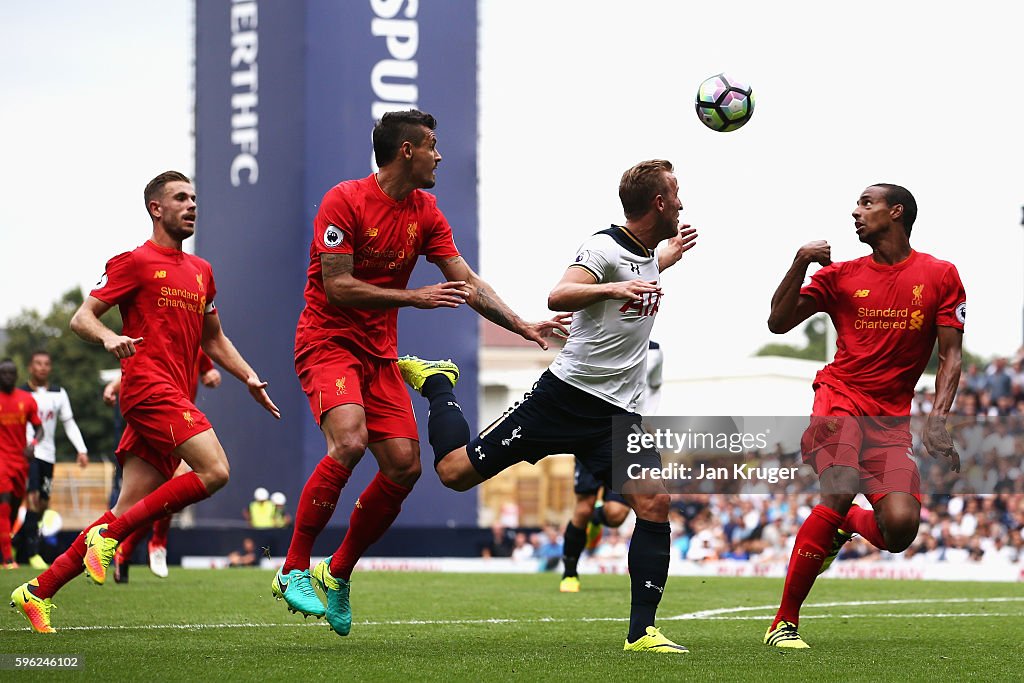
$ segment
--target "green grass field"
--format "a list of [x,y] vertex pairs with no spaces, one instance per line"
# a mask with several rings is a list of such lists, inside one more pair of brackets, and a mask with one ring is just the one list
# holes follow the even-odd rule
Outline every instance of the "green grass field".
[[[781,580],[671,578],[658,616],[663,632],[692,650],[684,656],[621,652],[628,610],[628,579],[623,576],[584,576],[581,594],[559,594],[556,575],[489,575],[357,572],[353,585],[354,626],[350,637],[338,638],[322,621],[304,620],[270,597],[271,572],[256,570],[179,570],[163,581],[136,567],[130,584],[95,587],[78,578],[58,595],[52,621],[60,633],[44,636],[30,632],[22,616],[8,609],[0,620],[0,654],[80,654],[90,677],[112,680],[308,680],[320,676],[334,680],[666,680],[686,678],[732,680],[1024,680],[1024,588],[1019,584],[822,580],[804,610],[800,630],[813,649],[781,653],[760,643],[781,591]],[[27,569],[2,572],[4,595],[31,575]],[[1,672],[0,679],[52,677],[53,671],[34,674]]]

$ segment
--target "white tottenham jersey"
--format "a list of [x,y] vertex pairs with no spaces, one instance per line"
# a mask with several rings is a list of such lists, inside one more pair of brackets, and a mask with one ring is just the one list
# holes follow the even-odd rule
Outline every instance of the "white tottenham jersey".
[[[35,449],[35,457],[42,461],[54,463],[56,454],[55,437],[57,420],[60,419],[67,437],[77,451],[83,453],[87,451],[82,435],[74,419],[68,395],[63,388],[54,385],[33,389],[26,385],[23,389],[31,393],[38,406],[38,413],[44,429],[44,436]],[[34,428],[28,423],[27,434],[29,441],[33,438]]]
[[[573,386],[629,411],[635,411],[645,390],[647,357],[650,336],[660,302],[660,294],[650,293],[635,301],[611,300],[600,301],[574,313],[568,339],[549,369],[556,377]],[[637,279],[660,283],[657,254],[649,250],[624,227],[614,226],[592,236],[581,246],[571,267],[580,267],[592,274],[599,284]]]

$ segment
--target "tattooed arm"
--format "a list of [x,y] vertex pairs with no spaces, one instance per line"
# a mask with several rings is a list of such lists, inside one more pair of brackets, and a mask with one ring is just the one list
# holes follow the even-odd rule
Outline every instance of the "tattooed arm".
[[451,281],[410,290],[379,287],[353,277],[353,256],[349,254],[325,253],[321,255],[322,275],[327,299],[333,305],[340,307],[372,309],[382,309],[409,306],[425,309],[443,307],[454,308],[466,302],[468,290],[466,281]]
[[496,324],[538,344],[544,350],[549,347],[543,338],[550,336],[555,329],[567,335],[564,316],[557,316],[553,319],[536,323],[526,322],[512,310],[508,306],[494,291],[492,287],[470,268],[460,255],[437,262],[438,266],[451,285],[454,281],[463,284],[467,294],[465,302],[485,318]]

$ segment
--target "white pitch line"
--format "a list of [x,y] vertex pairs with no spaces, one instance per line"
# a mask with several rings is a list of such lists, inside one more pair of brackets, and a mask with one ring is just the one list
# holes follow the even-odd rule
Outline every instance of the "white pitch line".
[[[259,628],[327,627],[326,623],[318,620],[313,622],[257,623],[251,622],[204,624],[166,624],[70,626],[58,628],[58,632],[71,631],[179,630],[193,630]],[[621,617],[586,617],[571,619],[540,617],[535,619],[504,618],[436,620],[390,620],[355,622],[353,626],[416,626],[483,625],[623,621],[628,620]],[[872,618],[960,618],[1023,617],[1024,613],[937,612],[933,613],[878,613],[801,615],[802,619],[840,618],[845,619]],[[1007,603],[1024,601],[1024,597],[994,597],[990,598],[973,598],[855,601],[807,604],[804,608],[845,607],[939,603]],[[726,608],[658,618],[662,620],[684,620],[701,619],[719,621],[737,621],[760,620],[767,618],[763,615],[739,615],[738,612],[777,610],[777,605]],[[27,627],[14,629],[0,629],[0,633],[31,630]]]
[[[819,603],[804,604],[803,609],[818,608],[916,604],[949,604],[1017,602],[1024,601],[1024,597],[992,597],[988,598],[909,599],[891,600],[848,601]],[[778,604],[721,608],[687,613],[679,615],[658,618],[662,620],[674,620],[707,619],[722,615],[756,611],[758,612],[770,610],[774,612],[778,609]]]

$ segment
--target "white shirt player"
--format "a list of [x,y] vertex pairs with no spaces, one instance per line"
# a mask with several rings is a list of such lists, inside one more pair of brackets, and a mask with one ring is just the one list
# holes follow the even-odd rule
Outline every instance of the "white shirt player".
[[[563,382],[634,413],[645,392],[648,349],[651,332],[660,303],[660,293],[649,293],[637,301],[606,300],[595,303],[574,314],[566,344],[548,369]],[[648,249],[625,228],[614,226],[592,236],[581,246],[571,267],[582,267],[602,283],[640,279],[661,284],[657,252]]]
[[[42,440],[35,447],[35,457],[44,462],[54,463],[56,453],[55,438],[57,419],[61,421],[66,435],[78,453],[87,453],[87,449],[80,431],[74,418],[67,392],[61,387],[53,385],[38,387],[34,390],[27,385],[22,388],[31,393],[38,406],[38,413],[43,425],[44,433]],[[27,424],[27,433],[29,441],[33,438],[34,430]]]

